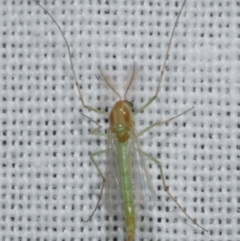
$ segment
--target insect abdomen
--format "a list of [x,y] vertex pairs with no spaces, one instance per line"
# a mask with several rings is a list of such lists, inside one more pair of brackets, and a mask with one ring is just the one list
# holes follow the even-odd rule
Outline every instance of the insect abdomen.
[[121,180],[122,194],[124,209],[125,226],[126,230],[126,241],[134,241],[134,236],[136,227],[135,208],[134,202],[133,187],[130,172],[131,174],[131,171],[129,167],[130,158],[128,144],[129,146],[128,141],[127,142],[118,144],[119,160],[120,172]]

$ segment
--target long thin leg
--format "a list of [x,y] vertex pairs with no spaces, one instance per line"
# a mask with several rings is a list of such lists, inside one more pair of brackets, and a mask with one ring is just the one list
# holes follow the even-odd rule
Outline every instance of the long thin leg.
[[142,135],[146,132],[150,130],[151,129],[156,126],[160,126],[164,124],[166,124],[182,115],[183,115],[194,108],[194,106],[189,109],[169,119],[162,122],[158,122],[154,123],[141,131],[137,133],[137,135],[138,137]]
[[164,190],[170,198],[186,216],[196,225],[204,231],[207,232],[209,231],[207,230],[197,223],[196,220],[195,220],[189,216],[185,210],[177,201],[170,192],[167,187],[165,182],[165,178],[162,167],[161,162],[156,159],[149,154],[144,152],[140,150],[137,151],[141,152],[144,155],[150,160],[156,163],[159,168],[162,180]]
[[102,172],[94,159],[94,156],[98,156],[103,154],[107,152],[107,150],[103,150],[93,153],[90,154],[90,158],[92,162],[98,171],[98,172],[102,178],[103,182],[102,181],[102,186],[100,191],[99,198],[95,207],[92,213],[89,217],[85,222],[87,222],[91,220],[95,213],[100,203],[102,196],[106,180]]
[[97,128],[96,128],[92,130],[91,130],[90,134],[97,135],[95,136],[100,136],[107,137],[107,134],[103,133],[100,131],[101,127],[98,122],[94,120],[90,117],[82,113],[81,114],[92,122],[94,122],[97,126]]
[[74,80],[78,90],[80,100],[82,103],[83,107],[89,110],[89,111],[93,111],[104,115],[106,116],[109,114],[107,113],[99,110],[93,107],[89,106],[85,104],[81,90],[79,84],[78,84],[75,71],[71,54],[70,49],[70,47],[66,38],[63,31],[60,26],[54,18],[39,2],[39,0],[33,0],[35,3],[39,5],[52,20],[55,24],[59,30],[63,38],[66,45],[69,58],[71,67],[73,74]]
[[165,69],[167,60],[169,53],[172,42],[173,36],[175,32],[178,22],[180,16],[182,12],[184,6],[186,2],[186,0],[184,0],[184,1],[179,12],[172,31],[169,43],[165,57],[162,69],[160,75],[159,80],[156,91],[155,95],[151,98],[150,99],[145,105],[138,109],[135,113],[136,114],[142,111],[148,106],[156,99],[158,94],[160,90],[162,78],[164,74]]

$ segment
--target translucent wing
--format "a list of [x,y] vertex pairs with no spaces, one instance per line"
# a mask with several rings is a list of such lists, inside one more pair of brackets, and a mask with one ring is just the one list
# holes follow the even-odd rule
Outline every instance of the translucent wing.
[[132,166],[133,164],[132,173],[133,187],[135,200],[135,204],[137,205],[141,205],[141,207],[148,210],[152,210],[155,206],[156,202],[156,196],[153,187],[151,179],[149,173],[148,168],[146,165],[146,160],[141,149],[141,147],[135,134],[136,133],[132,133],[130,141],[131,141],[132,145],[131,151],[132,159]]
[[108,142],[107,159],[105,173],[106,180],[105,189],[105,206],[110,215],[115,215],[118,213],[122,213],[122,208],[123,204],[122,195],[121,185],[120,170],[118,159],[118,155],[116,147],[116,140],[114,140],[114,137],[110,131],[108,133]]
[[[156,198],[146,164],[145,159],[143,155],[138,141],[134,132],[132,132],[130,137],[126,144],[126,156],[128,163],[128,168],[131,178],[133,193],[134,195],[135,205],[139,205],[145,209],[151,210],[155,207]],[[121,175],[119,165],[119,156],[122,153],[118,153],[118,147],[117,149],[118,141],[110,131],[108,135],[109,139],[107,156],[106,177],[106,185],[105,198],[106,208],[112,216],[118,212],[122,213],[123,200],[122,199]]]

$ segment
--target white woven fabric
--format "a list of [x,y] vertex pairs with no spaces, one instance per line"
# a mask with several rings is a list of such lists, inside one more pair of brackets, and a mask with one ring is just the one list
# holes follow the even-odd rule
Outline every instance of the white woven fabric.
[[[0,170],[0,241],[15,240],[45,240],[49,241],[62,240],[107,240],[109,220],[103,201],[91,222],[84,222],[91,214],[97,201],[102,180],[87,154],[107,148],[104,138],[91,135],[88,132],[97,126],[78,113],[82,108],[73,78],[65,44],[57,27],[34,1],[24,1],[1,1],[1,28],[0,49],[1,53],[0,84],[1,141]],[[140,130],[156,121],[165,120],[194,106],[193,110],[171,122],[166,126],[156,127],[140,138],[143,150],[161,160],[169,189],[191,216],[210,232],[204,233],[189,220],[164,193],[159,171],[154,163],[148,162],[153,184],[159,200],[155,210],[139,221],[141,227],[135,240],[146,240],[149,235],[155,240],[182,241],[204,240],[233,241],[239,240],[239,169],[239,136],[239,104],[240,85],[239,76],[240,60],[239,41],[239,1],[227,1],[189,0],[184,8],[177,27],[158,98],[143,113],[136,116],[136,129]],[[82,0],[66,1],[45,1],[41,2],[61,26],[70,45],[78,81],[81,86],[86,104],[102,110],[109,110],[118,98],[97,79],[101,70],[111,79],[118,90],[123,90],[130,76],[135,61],[137,75],[128,96],[137,108],[147,102],[154,93],[177,13],[180,9],[182,1],[89,1]],[[105,130],[109,124],[100,115],[83,110],[93,119],[99,122]],[[119,235],[117,240],[123,240],[121,228],[118,229],[118,219],[111,222]],[[100,167],[104,172],[105,155],[96,158]]]

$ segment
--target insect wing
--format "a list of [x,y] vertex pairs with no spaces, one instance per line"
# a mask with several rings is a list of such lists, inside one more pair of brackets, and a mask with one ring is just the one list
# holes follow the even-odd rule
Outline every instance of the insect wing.
[[132,149],[131,147],[132,165],[132,178],[135,201],[135,205],[139,205],[144,209],[151,210],[155,207],[156,201],[156,196],[153,187],[151,179],[149,173],[148,168],[146,165],[146,160],[143,153],[141,149],[141,147],[135,134],[132,134],[131,137]]
[[[146,164],[146,162],[135,134],[131,132],[131,136],[126,143],[126,150],[125,155],[127,159],[128,168],[128,172],[131,177],[131,180],[135,203],[135,205],[139,205],[143,208],[151,211],[154,207],[156,202],[156,198],[155,194]],[[117,149],[118,141],[111,132],[108,132],[108,149],[107,153],[106,176],[105,202],[107,211],[112,215],[118,212],[122,213],[123,201],[122,196],[121,177],[119,161],[119,154]]]
[[105,206],[108,212],[112,215],[120,213],[122,213],[123,200],[122,197],[121,184],[120,171],[118,154],[117,149],[117,141],[109,130],[108,135],[108,143],[107,156],[107,160],[105,174],[106,179],[105,190]]

